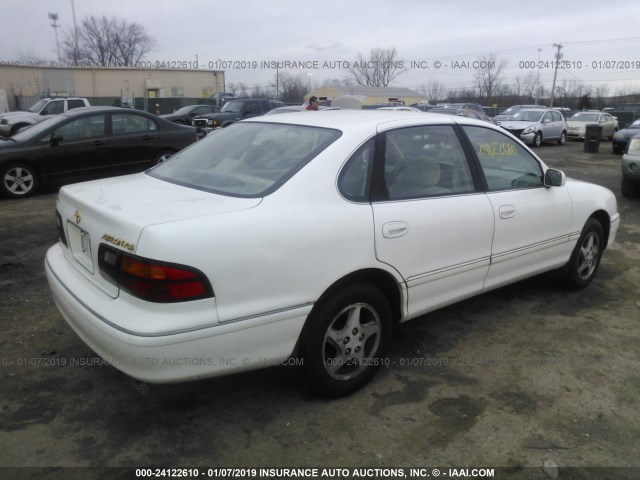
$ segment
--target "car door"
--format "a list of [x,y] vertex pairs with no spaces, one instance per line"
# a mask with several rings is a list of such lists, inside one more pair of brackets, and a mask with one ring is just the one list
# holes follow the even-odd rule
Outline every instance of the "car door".
[[63,177],[98,174],[109,168],[109,163],[106,149],[108,142],[105,132],[106,119],[105,114],[95,114],[75,118],[71,118],[38,140],[44,148],[41,152],[42,157],[39,162],[44,175],[54,177]]
[[151,118],[134,112],[111,113],[111,126],[109,152],[112,168],[118,171],[138,171],[152,165],[157,153],[159,130],[158,124]]
[[487,197],[491,204],[495,221],[495,227],[491,250],[491,264],[484,288],[493,288],[563,264],[567,261],[571,251],[569,240],[572,210],[570,197],[565,187],[545,187],[543,183],[543,167],[538,159],[518,142],[495,130],[474,126],[463,126],[478,160],[487,183]]
[[560,130],[557,122],[554,122],[553,116],[551,111],[547,111],[541,119],[541,126],[543,133],[543,139],[553,139],[559,137],[560,133]]
[[615,123],[614,118],[607,114],[602,114],[600,118],[600,124],[603,128],[602,138],[606,138],[606,139],[610,138],[614,135],[615,131]]
[[486,196],[477,191],[465,153],[453,126],[430,125],[393,129],[379,134],[374,179],[373,209],[375,232],[375,249],[377,258],[395,268],[405,280],[408,292],[408,315],[413,317],[480,292],[489,266],[494,223],[491,205]]

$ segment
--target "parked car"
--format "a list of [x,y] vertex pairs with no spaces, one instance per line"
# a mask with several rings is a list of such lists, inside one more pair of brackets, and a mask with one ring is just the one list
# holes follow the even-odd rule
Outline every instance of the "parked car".
[[637,197],[640,193],[640,133],[638,133],[629,139],[625,153],[622,158],[622,173],[621,188],[623,196],[628,197]]
[[[305,103],[300,105],[291,105],[280,107],[275,108],[265,113],[264,115],[271,115],[278,114],[295,112],[306,111],[307,106]],[[322,105],[318,107],[318,110],[339,110],[339,107],[327,107]]]
[[381,365],[389,365],[385,356],[394,331],[401,323],[460,300],[552,269],[568,288],[584,288],[594,279],[603,251],[614,242],[620,219],[614,194],[601,186],[569,180],[561,171],[549,168],[518,140],[490,123],[454,116],[340,110],[313,114],[294,113],[253,118],[220,130],[145,173],[66,186],[60,190],[56,216],[60,241],[47,252],[45,263],[48,281],[57,305],[66,321],[95,352],[124,372],[140,380],[158,383],[198,379],[281,364],[293,358],[312,389],[329,397],[349,394],[366,384]]
[[396,111],[413,112],[418,112],[422,113],[422,111],[417,108],[406,106],[392,106],[390,107],[380,107],[376,109],[379,110]]
[[614,154],[618,154],[624,152],[627,146],[629,139],[639,133],[640,133],[640,120],[637,120],[625,128],[617,131],[614,135],[612,139],[612,149]]
[[482,106],[483,110],[488,116],[493,118],[502,113],[507,109],[503,107],[500,107]]
[[510,120],[501,122],[502,127],[524,142],[535,147],[540,146],[543,142],[556,141],[559,145],[563,145],[566,141],[567,125],[561,113],[555,110],[547,109],[521,109],[511,116]]
[[493,119],[486,114],[481,105],[469,103],[455,103],[442,106],[437,106],[430,110],[429,113],[436,113],[456,115],[471,118],[483,120],[491,123],[495,123]]
[[51,116],[66,112],[76,108],[91,106],[89,102],[86,98],[70,97],[54,97],[52,98],[45,98],[40,100],[25,112],[21,111],[11,112],[0,115],[0,136],[8,137],[13,135],[22,130],[42,121]]
[[513,105],[494,117],[495,122],[500,126],[501,122],[510,120],[518,111],[525,109],[547,109],[548,107],[541,105]]
[[104,176],[141,171],[167,158],[195,141],[195,131],[193,127],[181,126],[142,111],[116,107],[87,107],[72,110],[47,119],[7,139],[0,139],[0,194],[9,197],[25,197],[34,193],[41,186],[50,181],[62,179]]
[[170,114],[160,115],[160,117],[173,122],[173,123],[185,125],[193,125],[193,118],[208,114],[219,112],[221,108],[211,105],[188,105],[190,106],[185,106]]
[[592,124],[597,124],[603,127],[601,139],[612,139],[618,128],[618,122],[616,118],[607,113],[598,111],[581,111],[576,113],[567,120],[567,137],[571,138],[584,140],[586,131],[586,126]]

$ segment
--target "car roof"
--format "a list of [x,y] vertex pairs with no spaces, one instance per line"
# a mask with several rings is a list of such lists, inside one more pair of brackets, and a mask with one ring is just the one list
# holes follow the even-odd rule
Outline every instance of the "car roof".
[[456,124],[475,125],[493,128],[489,123],[479,120],[459,116],[436,114],[421,111],[417,112],[378,110],[329,110],[310,112],[306,115],[301,115],[297,113],[288,113],[277,115],[255,117],[239,123],[251,122],[292,124],[330,128],[335,128],[342,131],[347,131],[365,129],[373,131],[396,127],[432,124],[437,125],[452,125]]

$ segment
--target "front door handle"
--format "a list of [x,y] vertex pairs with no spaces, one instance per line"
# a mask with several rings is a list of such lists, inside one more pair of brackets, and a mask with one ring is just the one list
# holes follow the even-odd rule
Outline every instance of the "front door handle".
[[516,214],[516,207],[513,205],[504,205],[499,208],[499,212],[500,218],[504,219],[508,219],[514,217]]

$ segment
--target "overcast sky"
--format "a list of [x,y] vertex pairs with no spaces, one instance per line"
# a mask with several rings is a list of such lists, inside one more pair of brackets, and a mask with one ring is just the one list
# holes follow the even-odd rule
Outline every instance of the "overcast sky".
[[[608,86],[608,95],[624,89],[640,91],[640,0],[590,0],[570,1],[548,0],[514,1],[428,0],[182,0],[131,0],[127,2],[102,0],[74,0],[77,23],[87,16],[112,16],[141,24],[157,42],[157,48],[145,58],[152,62],[197,61],[199,70],[213,66],[225,70],[227,83],[243,82],[250,88],[256,85],[267,86],[275,81],[275,71],[265,67],[275,62],[305,62],[302,69],[294,72],[316,87],[327,79],[342,79],[349,74],[338,67],[354,62],[358,54],[368,55],[372,48],[396,48],[406,70],[392,85],[417,89],[431,81],[441,82],[447,88],[473,87],[475,70],[473,62],[490,53],[508,62],[503,75],[505,83],[514,83],[516,77],[523,79],[541,58],[540,80],[550,89],[553,77],[554,44],[561,44],[564,64],[571,68],[558,70],[558,83],[575,81],[595,86]],[[32,57],[57,60],[55,34],[47,13],[56,12],[59,18],[58,36],[73,26],[72,0],[0,0],[0,62]]]

